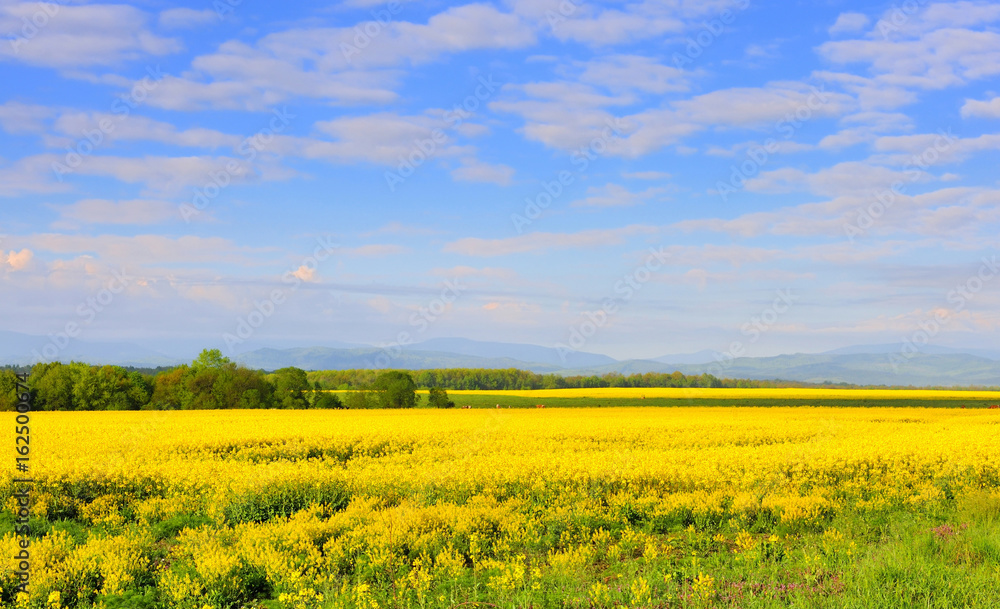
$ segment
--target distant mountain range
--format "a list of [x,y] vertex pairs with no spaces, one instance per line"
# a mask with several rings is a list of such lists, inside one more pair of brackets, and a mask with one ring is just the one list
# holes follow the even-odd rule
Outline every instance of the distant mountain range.
[[279,350],[273,349],[261,349],[232,358],[249,367],[270,370],[291,366],[309,370],[335,370],[369,368],[390,368],[416,370],[438,368],[518,368],[541,372],[557,372],[561,367],[548,364],[531,363],[507,357],[481,357],[445,352],[404,349],[398,352],[374,348],[340,349],[314,347]]
[[436,351],[483,358],[493,358],[500,357],[525,362],[554,366],[558,369],[570,369],[582,367],[618,364],[616,359],[603,355],[583,352],[561,352],[555,348],[526,344],[477,341],[459,338],[437,338],[408,346],[406,351]]
[[[233,355],[233,359],[250,367],[269,370],[292,366],[310,370],[369,368],[427,369],[432,368],[514,368],[565,375],[624,374],[679,371],[685,374],[709,373],[730,378],[766,379],[880,385],[949,386],[987,385],[1000,387],[1000,350],[969,349],[965,350],[929,345],[907,357],[902,357],[902,344],[857,345],[816,354],[794,354],[723,361],[721,354],[711,350],[621,361],[601,354],[563,351],[538,345],[477,341],[459,338],[438,338],[396,349],[388,349],[331,341],[330,346],[275,348],[260,348]],[[182,352],[191,352],[191,356],[179,357],[180,348],[159,351],[126,342],[101,342],[74,340],[62,348],[48,347],[52,338],[0,331],[0,364],[29,364],[37,360],[36,354],[48,357],[55,348],[57,360],[145,367],[168,366],[189,362],[198,350],[185,344]]]
[[758,358],[740,358],[719,364],[664,364],[655,361],[632,360],[613,366],[605,366],[574,370],[573,374],[605,374],[611,372],[634,373],[679,371],[685,374],[710,373],[720,377],[765,380],[777,379],[818,383],[844,383],[864,385],[961,386],[977,385],[1000,386],[1000,360],[960,353],[952,354],[916,353],[909,357],[890,358],[891,353],[899,354],[898,349],[888,353],[822,354],[797,354]]
[[[903,347],[903,343],[892,343],[888,344],[849,346],[825,352],[823,354],[840,355],[869,354],[881,354],[900,353]],[[979,349],[958,349],[949,347],[933,345],[926,345],[920,348],[921,352],[926,354],[947,355],[968,354],[995,360],[1000,360],[1000,349],[989,350]]]
[[55,337],[30,335],[14,332],[0,331],[0,364],[10,364],[19,365],[32,364],[38,361],[83,361],[95,364],[109,364],[143,366],[153,367],[174,365],[183,362],[179,359],[149,348],[145,348],[129,342],[96,342],[73,339],[68,340]]

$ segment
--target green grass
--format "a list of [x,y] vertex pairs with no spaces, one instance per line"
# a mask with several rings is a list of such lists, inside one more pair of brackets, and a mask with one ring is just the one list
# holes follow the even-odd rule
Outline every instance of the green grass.
[[[587,515],[549,515],[546,535],[509,552],[524,555],[524,564],[545,563],[551,550],[573,546],[575,534],[600,528],[610,531],[610,542],[594,546],[595,555],[579,568],[560,573],[551,570],[538,579],[526,578],[502,593],[488,583],[502,574],[495,569],[467,570],[456,578],[434,581],[420,605],[415,596],[408,605],[394,604],[394,582],[405,576],[407,568],[375,578],[371,596],[383,607],[405,606],[447,609],[459,607],[546,608],[648,607],[653,608],[709,607],[756,608],[796,607],[890,609],[905,607],[955,607],[988,608],[1000,605],[1000,500],[984,490],[916,512],[898,508],[874,513],[846,512],[813,524],[792,526],[771,522],[754,524],[737,520],[659,522],[637,513],[635,518],[588,520]],[[151,578],[118,595],[100,596],[78,607],[149,609],[169,606]],[[273,590],[257,572],[246,574],[244,594],[235,605],[218,600],[212,606],[278,609],[297,606],[277,601],[282,590]],[[186,528],[206,526],[220,531],[229,529],[229,524],[194,515],[173,517],[153,526],[157,538],[170,548],[176,535]],[[77,543],[105,532],[76,521],[37,522],[40,533],[61,530],[70,533]],[[644,532],[670,548],[651,558],[641,543],[630,545],[625,540],[627,529]],[[349,584],[361,573],[352,569],[322,593],[333,599],[344,580]],[[754,544],[749,548],[735,543],[742,531],[749,531]],[[619,559],[608,559],[608,547],[617,542],[623,550]],[[712,584],[699,589],[699,577],[709,574]],[[361,609],[372,605],[349,601],[344,607]],[[456,547],[468,552],[467,540],[455,539]],[[642,582],[649,587],[649,594],[643,597]],[[329,601],[316,607],[334,607]]]

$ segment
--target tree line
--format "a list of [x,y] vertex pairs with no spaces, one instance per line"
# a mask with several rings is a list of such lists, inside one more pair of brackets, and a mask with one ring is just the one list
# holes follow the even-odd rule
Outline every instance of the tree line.
[[[231,361],[216,350],[204,350],[191,364],[159,369],[131,369],[118,366],[95,366],[83,363],[39,363],[30,368],[30,385],[35,410],[165,410],[278,408],[291,409],[320,408],[412,408],[419,404],[416,389],[430,389],[426,405],[441,408],[454,407],[445,390],[514,390],[623,387],[642,388],[671,387],[710,387],[745,388],[825,386],[799,382],[734,379],[721,379],[709,374],[685,375],[680,372],[563,376],[516,369],[435,369],[412,371],[358,369],[308,372],[292,366],[269,373],[247,368]],[[13,409],[16,403],[14,367],[0,368],[0,411]],[[339,395],[324,390],[352,390]]]
[[[419,388],[439,387],[454,390],[522,390],[576,388],[632,387],[641,388],[668,387],[722,387],[743,388],[783,386],[775,382],[739,379],[720,379],[710,374],[685,375],[680,372],[666,373],[639,373],[628,375],[618,373],[584,376],[563,376],[556,374],[542,374],[520,369],[473,369],[458,368],[418,370],[410,373]],[[354,389],[370,385],[378,374],[378,370],[361,369],[308,372],[308,379],[324,389]]]
[[[337,394],[320,391],[320,387],[309,379],[305,371],[294,367],[284,368],[270,373],[241,366],[224,357],[219,350],[205,350],[190,364],[150,373],[111,365],[95,366],[83,363],[38,363],[31,368],[29,383],[34,410],[84,411],[89,410],[181,410],[282,408],[286,409],[329,408],[411,408],[417,405],[416,385],[408,373],[397,371],[383,371],[342,399]],[[16,380],[14,368],[0,369],[0,411],[13,410],[16,403]],[[429,399],[429,406],[446,407],[453,406],[440,388]]]

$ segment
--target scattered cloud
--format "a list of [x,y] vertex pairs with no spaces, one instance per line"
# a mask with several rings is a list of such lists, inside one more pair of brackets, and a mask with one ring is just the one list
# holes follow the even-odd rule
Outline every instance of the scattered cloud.
[[[179,40],[155,35],[149,28],[150,16],[137,8],[121,4],[93,4],[83,5],[37,2],[9,2],[0,5],[0,31],[11,43],[0,45],[0,59],[19,62],[34,66],[67,69],[103,66],[117,66],[127,61],[163,56],[179,52],[183,47]],[[25,36],[25,24],[43,24],[26,30],[31,36]]]
[[649,188],[640,192],[633,192],[618,184],[609,183],[601,187],[588,187],[587,196],[571,203],[570,207],[595,207],[600,208],[632,206],[642,204],[656,196],[665,192],[665,188]]
[[[864,64],[872,74],[869,87],[910,90],[939,90],[1000,74],[1000,34],[988,29],[978,29],[1000,20],[1000,6],[968,2],[931,4],[901,21],[894,13],[898,7],[889,10],[863,38],[825,42],[817,47],[817,52],[826,60],[839,65]],[[898,95],[901,101],[908,98]]]
[[623,172],[621,176],[627,179],[652,180],[666,180],[671,178],[672,174],[660,171],[638,171],[636,172]]
[[996,97],[985,101],[966,99],[961,109],[961,114],[963,118],[977,117],[982,118],[1000,118],[1000,97]]
[[687,91],[690,86],[689,81],[692,75],[677,67],[665,64],[653,58],[635,55],[611,55],[579,64],[582,70],[578,78],[580,82],[590,85],[598,86],[613,92],[637,92],[661,94],[669,92]]
[[178,204],[164,201],[148,200],[131,200],[118,202],[102,199],[85,199],[70,205],[55,207],[61,218],[56,224],[55,228],[72,227],[80,225],[110,224],[131,225],[150,225],[180,219]]
[[537,232],[514,237],[497,239],[465,238],[446,244],[444,248],[444,252],[472,256],[488,257],[550,250],[603,247],[620,244],[628,239],[645,234],[654,234],[659,231],[655,226],[633,225],[627,227],[612,229],[594,229],[571,233],[553,233]]
[[408,248],[399,245],[391,244],[371,244],[352,248],[342,248],[338,253],[353,257],[379,257],[399,255],[409,252]]
[[5,265],[11,270],[16,271],[22,271],[29,267],[34,257],[33,251],[25,248],[18,252],[12,251],[8,252],[4,258]]
[[870,22],[870,18],[865,14],[853,12],[847,12],[839,15],[835,23],[828,28],[828,34],[834,35],[860,32],[868,26]]
[[180,76],[167,76],[149,96],[148,104],[173,110],[226,109],[259,111],[294,98],[312,99],[334,104],[359,105],[383,105],[396,101],[399,95],[393,90],[404,73],[399,70],[405,65],[426,63],[447,54],[478,50],[523,48],[535,42],[534,31],[514,15],[484,4],[471,4],[447,9],[429,18],[426,25],[399,20],[378,25],[378,44],[357,44],[358,34],[354,27],[330,28],[293,28],[267,35],[253,44],[233,40],[223,43],[215,52],[195,58],[189,71]]
[[[244,3],[223,20],[210,5],[175,6],[0,1],[0,73],[10,85],[0,101],[0,198],[5,199],[0,276],[12,308],[40,327],[56,327],[48,316],[83,290],[98,290],[112,270],[126,267],[138,277],[128,296],[137,300],[111,323],[142,333],[155,314],[167,332],[198,326],[194,333],[213,336],[286,272],[311,286],[268,322],[277,336],[297,324],[304,336],[326,328],[340,340],[368,341],[389,322],[402,324],[449,280],[459,279],[474,292],[443,315],[434,333],[555,337],[538,330],[564,322],[572,305],[592,306],[649,256],[650,245],[672,255],[605,336],[610,342],[663,341],[670,331],[697,332],[697,342],[731,328],[732,302],[755,303],[762,286],[797,284],[813,291],[813,303],[795,311],[810,322],[775,325],[775,332],[902,331],[933,309],[920,298],[941,300],[962,267],[995,250],[1000,220],[1000,191],[989,168],[1000,144],[988,121],[1000,118],[1000,99],[991,83],[1000,73],[1000,4],[984,1],[939,2],[810,12],[796,28],[819,34],[814,43],[760,36],[789,13],[784,7],[720,0],[634,0],[601,4],[545,0],[425,4],[351,0],[323,8]],[[344,240],[317,270],[285,247],[321,230]],[[210,191],[210,207],[186,219],[179,207]],[[547,208],[541,195],[563,172],[573,176]],[[735,194],[714,195],[736,169],[746,172]],[[385,186],[390,172],[417,176],[403,190]],[[869,217],[861,235],[849,240],[844,229]],[[984,292],[975,306],[996,309],[1000,300]],[[687,331],[664,311],[689,313]],[[992,332],[989,318],[962,322]],[[885,319],[865,325],[876,305]],[[276,130],[274,111],[291,118]],[[70,172],[57,169],[77,154]],[[162,73],[151,87],[136,83]]]
[[427,236],[441,234],[442,231],[432,228],[409,225],[398,221],[392,221],[373,231],[362,233],[361,236],[365,238],[380,234],[394,234],[412,236]]
[[462,166],[453,170],[451,174],[454,179],[460,181],[465,181],[491,183],[503,186],[509,185],[515,172],[514,168],[507,165],[499,164],[493,165],[485,163],[472,159],[465,159]]
[[293,276],[304,282],[311,282],[315,281],[316,275],[316,269],[304,265],[292,272]]
[[39,133],[44,129],[44,121],[53,116],[54,110],[44,106],[9,101],[0,105],[0,127],[10,134]]
[[160,26],[166,29],[186,29],[210,24],[219,21],[219,15],[215,10],[209,9],[205,9],[199,10],[187,8],[176,8],[162,11],[159,15],[158,20]]

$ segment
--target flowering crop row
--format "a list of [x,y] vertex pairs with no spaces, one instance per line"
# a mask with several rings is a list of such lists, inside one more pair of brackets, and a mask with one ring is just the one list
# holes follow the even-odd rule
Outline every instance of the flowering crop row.
[[[824,547],[847,562],[854,542],[841,538],[831,524],[844,514],[929,513],[971,496],[1000,501],[1000,415],[990,410],[778,408],[604,409],[525,410],[77,412],[37,413],[33,436],[34,524],[47,532],[34,542],[31,594],[16,595],[12,568],[0,574],[0,603],[28,607],[113,606],[112,598],[142,593],[154,595],[158,606],[191,608],[252,606],[266,600],[282,607],[446,606],[486,599],[499,606],[549,606],[534,599],[561,598],[562,606],[645,606],[660,599],[709,604],[747,594],[837,594],[838,580],[825,570],[782,584],[717,580],[698,562],[714,552],[751,562],[785,560],[797,535],[821,534]],[[0,478],[0,498],[5,514],[16,512],[12,474]],[[599,576],[617,564],[635,565],[625,581]],[[0,564],[15,554],[15,536],[0,537]]]

